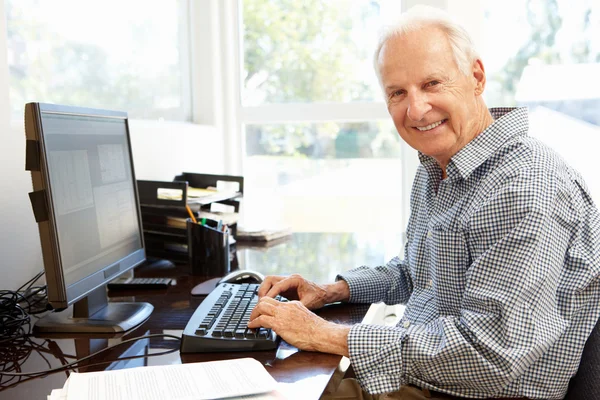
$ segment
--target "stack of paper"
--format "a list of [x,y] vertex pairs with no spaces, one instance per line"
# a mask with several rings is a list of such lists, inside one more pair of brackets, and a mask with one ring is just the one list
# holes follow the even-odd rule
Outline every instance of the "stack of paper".
[[279,239],[293,235],[291,229],[287,228],[254,229],[248,228],[243,226],[239,226],[237,230],[236,239],[242,241],[257,241],[264,242]]
[[259,362],[251,358],[239,359],[187,364],[141,367],[128,369],[85,373],[72,373],[62,389],[54,389],[47,400],[91,399],[96,400],[156,400],[161,399],[184,400],[193,400],[231,398],[266,399],[277,399],[282,398],[275,392],[276,382]]
[[188,197],[188,203],[194,203],[207,204],[220,201],[242,197],[240,192],[218,190],[215,188],[202,188],[188,187],[187,195]]

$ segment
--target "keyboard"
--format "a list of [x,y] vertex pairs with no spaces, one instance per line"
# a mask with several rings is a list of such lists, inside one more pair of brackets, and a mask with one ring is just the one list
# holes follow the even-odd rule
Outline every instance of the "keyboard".
[[[257,292],[260,284],[243,284],[221,283],[214,289],[198,307],[188,322],[182,336],[180,352],[185,353],[255,351],[272,350],[277,348],[279,340],[277,335],[269,328],[249,329],[247,327],[251,313],[258,300]],[[286,301],[278,296],[277,300]]]

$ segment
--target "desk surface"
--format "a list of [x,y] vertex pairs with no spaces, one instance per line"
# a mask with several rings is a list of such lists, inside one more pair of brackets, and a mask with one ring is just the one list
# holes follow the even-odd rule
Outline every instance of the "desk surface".
[[[343,375],[346,365],[340,365],[341,357],[335,355],[300,351],[282,341],[277,351],[199,354],[179,354],[179,341],[159,336],[124,344],[90,359],[79,372],[127,368],[138,366],[174,364],[230,358],[252,357],[262,362],[271,375],[281,384],[280,389],[288,398],[317,399],[331,381],[335,382]],[[14,354],[15,362],[21,365],[22,373],[44,370],[70,362],[127,339],[150,334],[168,334],[180,336],[187,322],[203,298],[190,296],[190,290],[205,278],[188,276],[188,266],[180,265],[174,269],[136,271],[136,276],[170,276],[176,278],[177,284],[167,289],[109,293],[110,301],[145,301],[153,304],[154,310],[150,318],[137,328],[119,337],[82,336],[77,338],[33,338],[33,342],[40,346],[37,350],[30,347]],[[297,272],[316,282],[331,282],[337,273],[361,265],[375,265],[383,263],[400,251],[399,236],[388,237],[383,241],[381,235],[367,234],[296,233],[287,241],[272,247],[248,247],[240,243],[237,252],[240,268],[256,270],[265,274],[286,274]],[[67,373],[61,372],[34,379],[8,380],[4,377],[0,386],[0,399],[43,399],[52,389],[62,387],[67,377]],[[329,320],[344,324],[360,323],[369,305],[347,305],[339,304],[328,306],[319,311],[320,315]],[[144,354],[143,358],[119,361],[115,358]],[[171,349],[176,351],[164,355],[150,356]]]

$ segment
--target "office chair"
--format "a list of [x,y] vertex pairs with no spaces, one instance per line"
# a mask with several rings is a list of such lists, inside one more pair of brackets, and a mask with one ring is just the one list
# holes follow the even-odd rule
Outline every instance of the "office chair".
[[586,343],[583,351],[579,369],[576,374],[571,380],[569,386],[567,394],[564,400],[575,400],[600,399],[600,319],[595,326],[591,334]]

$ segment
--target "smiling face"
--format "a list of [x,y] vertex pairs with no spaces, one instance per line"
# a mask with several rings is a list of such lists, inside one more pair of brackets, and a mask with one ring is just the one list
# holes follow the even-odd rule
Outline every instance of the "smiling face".
[[379,57],[379,65],[382,83],[387,101],[388,110],[401,137],[412,147],[426,155],[433,157],[444,170],[451,157],[488,126],[493,121],[481,97],[485,84],[485,75],[483,66],[479,60],[473,63],[469,76],[462,74],[454,59],[449,41],[445,33],[439,28],[430,26],[388,40],[382,48]]

